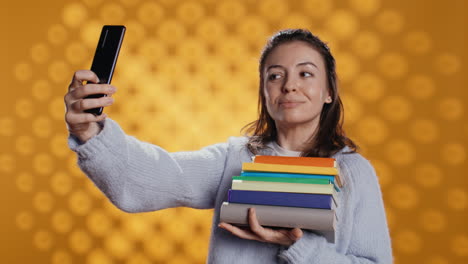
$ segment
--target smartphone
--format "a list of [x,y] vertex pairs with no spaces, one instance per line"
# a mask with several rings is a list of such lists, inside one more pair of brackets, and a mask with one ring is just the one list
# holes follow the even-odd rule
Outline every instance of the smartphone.
[[[102,29],[98,43],[92,63],[91,70],[98,76],[100,84],[110,84],[112,79],[113,74],[126,29],[125,26],[119,25],[105,25]],[[85,112],[94,114],[95,115],[102,115],[103,107],[85,110]],[[104,94],[93,94],[84,98],[97,98],[102,97],[107,95]]]

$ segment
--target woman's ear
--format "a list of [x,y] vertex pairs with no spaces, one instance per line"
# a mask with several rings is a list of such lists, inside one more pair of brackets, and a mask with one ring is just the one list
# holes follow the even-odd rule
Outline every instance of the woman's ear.
[[331,103],[332,101],[331,96],[328,96],[325,101],[325,103]]

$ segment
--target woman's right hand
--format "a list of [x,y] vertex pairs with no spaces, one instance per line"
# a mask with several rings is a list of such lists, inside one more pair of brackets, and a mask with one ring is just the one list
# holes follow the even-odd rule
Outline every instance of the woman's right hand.
[[[80,141],[85,142],[100,132],[101,128],[97,122],[104,120],[107,116],[103,113],[98,116],[83,111],[85,110],[100,107],[104,107],[112,105],[114,101],[111,95],[115,93],[117,89],[113,86],[108,84],[97,84],[99,80],[96,74],[89,70],[81,70],[75,72],[67,93],[64,98],[66,108],[65,119],[69,133],[77,137]],[[108,97],[94,98],[89,98],[85,99],[85,97],[92,94],[106,94]],[[87,80],[88,84],[82,84]]]

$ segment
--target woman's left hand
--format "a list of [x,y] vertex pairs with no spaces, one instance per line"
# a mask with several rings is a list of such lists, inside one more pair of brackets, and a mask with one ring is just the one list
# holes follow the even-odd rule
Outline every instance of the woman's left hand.
[[263,242],[274,243],[289,246],[302,237],[303,233],[301,229],[295,228],[291,230],[285,229],[275,229],[265,228],[261,226],[258,222],[256,215],[255,208],[250,208],[249,211],[249,217],[248,215],[250,229],[243,229],[224,222],[221,222],[218,226],[226,230],[239,237],[244,239],[255,240]]

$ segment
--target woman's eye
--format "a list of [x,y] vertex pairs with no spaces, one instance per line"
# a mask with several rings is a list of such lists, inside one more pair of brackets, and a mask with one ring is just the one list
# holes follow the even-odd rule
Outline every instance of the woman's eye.
[[308,72],[301,72],[301,76],[304,77],[309,77],[313,76],[313,74]]
[[281,78],[281,75],[279,74],[270,74],[268,77],[269,80],[275,80]]

